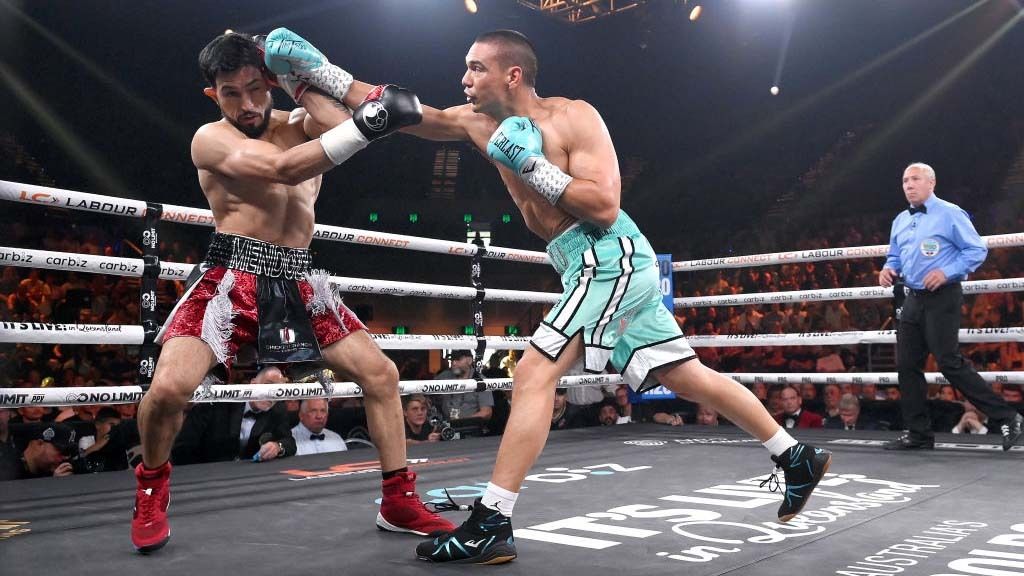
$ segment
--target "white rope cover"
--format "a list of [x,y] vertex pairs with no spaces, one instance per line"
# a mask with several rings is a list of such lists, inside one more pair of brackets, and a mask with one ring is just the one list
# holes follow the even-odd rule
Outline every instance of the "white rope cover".
[[[362,387],[352,382],[331,382],[329,395],[321,383],[308,383],[213,385],[208,388],[200,385],[193,394],[191,402],[225,401],[232,402],[246,402],[254,400],[290,400],[308,398],[346,398],[363,396]],[[97,404],[123,404],[140,402],[144,394],[140,386],[112,386],[108,387],[44,388],[0,388],[0,407],[40,406],[44,407]],[[470,379],[453,379],[447,380],[400,381],[400,394],[453,394],[477,391],[477,381]],[[565,387],[623,383],[620,375],[563,376],[558,386]],[[486,391],[512,390],[512,378],[484,379]]]
[[[244,402],[255,400],[291,400],[307,398],[346,398],[364,396],[361,387],[351,382],[332,383],[329,395],[320,383],[213,385],[207,390],[200,386],[193,394],[191,402],[211,402],[215,401]],[[115,386],[110,387],[52,388],[0,388],[0,407],[14,408],[26,406],[38,406],[47,407],[92,404],[122,404],[140,402],[144,394],[139,386]],[[768,384],[831,384],[836,383],[898,385],[898,374],[891,373],[744,373],[724,374],[743,384],[763,383]],[[400,394],[451,394],[477,391],[475,380],[400,381]],[[558,387],[568,387],[598,385],[618,385],[623,383],[622,376],[615,374],[562,377]],[[979,372],[980,376],[988,383],[1024,384],[1024,372]],[[512,390],[512,378],[485,379],[486,391]],[[925,373],[928,384],[949,384],[941,373]]]
[[[673,300],[674,308],[748,305],[757,304],[813,302],[845,300],[893,298],[893,288],[868,287],[776,292],[677,298]],[[1009,278],[1011,279],[970,281],[962,283],[963,294],[971,294],[1024,291],[1024,278]]]
[[[0,265],[12,265],[24,267],[78,272],[107,274],[132,277],[141,277],[143,273],[143,259],[110,257],[0,246]],[[346,293],[364,293],[397,296],[410,296],[470,300],[474,299],[478,293],[472,287],[440,285],[332,276],[330,280]],[[490,288],[485,290],[484,301],[538,303],[555,304],[562,294],[531,291],[524,291]],[[194,268],[194,264],[161,262],[160,280],[185,280]]]
[[[687,340],[692,347],[737,347],[794,345],[798,346],[817,345],[886,344],[896,344],[896,332],[892,330],[884,331],[864,331],[770,334],[742,335],[701,335],[688,337]],[[959,343],[1003,342],[1010,341],[1020,342],[1024,340],[1024,327],[1007,327],[986,329],[959,329]]]
[[[146,202],[7,181],[0,179],[0,199],[24,203],[140,218],[145,216]],[[748,267],[794,263],[877,257],[886,256],[888,245],[827,248],[672,262],[674,272]],[[314,231],[314,238],[372,246],[379,246],[465,256],[474,256],[479,248],[473,244],[323,225],[317,224]],[[215,225],[210,210],[163,204],[162,221],[209,226]],[[491,246],[487,250],[485,258],[533,263],[550,263],[548,256],[541,252]],[[982,237],[989,248],[998,248],[1024,246],[1024,232]]]
[[[131,325],[62,324],[0,322],[0,343],[120,344],[141,345],[144,336],[142,327]],[[897,342],[895,330],[880,331],[864,331],[739,335],[704,335],[692,336],[687,339],[692,347],[731,347],[795,345],[799,346],[814,345],[889,344]],[[371,334],[382,350],[441,350],[455,348],[474,348],[478,342],[475,336]],[[1001,328],[960,329],[959,342],[966,343],[1024,341],[1024,327],[1005,327]],[[487,347],[493,349],[520,350],[526,349],[529,337],[485,336]]]
[[[0,180],[0,199],[23,203],[139,218],[145,217],[147,207],[146,202]],[[332,241],[464,256],[474,256],[479,248],[474,244],[316,224],[314,231],[314,238]],[[164,204],[161,220],[187,224],[210,226],[215,224],[210,210]],[[546,253],[541,252],[489,246],[484,258],[542,264],[550,262]]]
[[[712,258],[672,262],[672,268],[675,272],[790,264],[800,262],[832,261],[837,260],[880,257],[887,256],[889,245],[873,245],[870,246],[826,248],[795,251]],[[982,236],[988,248],[1000,248],[1024,246],[1024,233],[1014,233],[1001,235]]]
[[[144,337],[143,327],[134,325],[66,324],[0,322],[0,343],[51,343],[74,344],[110,344],[141,345]],[[372,336],[383,350],[441,350],[455,348],[476,348],[477,338],[472,336],[372,334]],[[525,337],[484,336],[488,348],[522,350],[526,348],[529,339]]]

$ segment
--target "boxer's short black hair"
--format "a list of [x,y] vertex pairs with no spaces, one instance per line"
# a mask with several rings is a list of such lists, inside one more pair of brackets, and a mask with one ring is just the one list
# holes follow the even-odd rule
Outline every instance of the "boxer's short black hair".
[[503,66],[519,66],[523,72],[523,83],[529,86],[535,86],[538,72],[538,62],[534,46],[526,36],[519,32],[512,30],[498,30],[479,35],[474,42],[496,44],[501,47],[499,57]]
[[205,79],[211,87],[215,87],[217,74],[234,72],[248,66],[252,66],[258,69],[262,69],[264,65],[262,55],[251,35],[230,32],[218,36],[208,43],[200,52],[198,61],[200,69]]

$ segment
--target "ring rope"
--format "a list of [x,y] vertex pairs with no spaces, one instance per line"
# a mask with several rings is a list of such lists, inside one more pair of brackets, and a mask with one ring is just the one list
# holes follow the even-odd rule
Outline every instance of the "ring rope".
[[[146,202],[14,182],[0,180],[0,199],[17,202],[141,218],[145,216]],[[672,263],[672,270],[676,272],[706,270],[865,258],[884,257],[888,251],[888,245],[827,248],[679,261]],[[389,247],[472,257],[479,250],[474,244],[316,224],[314,238],[364,245]],[[210,210],[163,204],[162,221],[211,226],[215,224]],[[485,258],[533,263],[550,263],[548,256],[542,252],[490,246]],[[1024,232],[981,237],[989,248],[1000,248],[1024,246]]]
[[[144,331],[140,325],[64,324],[9,322],[0,322],[0,343],[114,344],[139,345],[143,343]],[[777,346],[784,345],[806,346],[813,345],[890,344],[896,343],[896,330],[860,331],[738,335],[698,335],[686,337],[691,347]],[[476,336],[370,334],[382,350],[437,350],[457,348],[474,349],[479,341]],[[1024,327],[1003,327],[999,328],[972,328],[959,330],[960,343],[1024,342]],[[507,336],[485,336],[486,347],[492,349],[525,350],[529,342],[529,337]]]
[[[141,276],[144,268],[142,259],[111,257],[0,246],[0,263],[25,267],[135,277]],[[774,303],[818,302],[840,300],[892,298],[892,288],[861,287],[831,289],[675,298],[673,302],[676,309],[690,307],[732,306]],[[474,300],[478,294],[477,288],[469,287],[332,276],[331,280],[342,292],[468,300]],[[484,292],[484,301],[553,304],[560,299],[561,293],[487,288]],[[972,294],[1024,291],[1024,278],[969,281],[962,283],[964,294]],[[185,280],[195,265],[161,261],[160,280]]]
[[[245,402],[255,400],[294,400],[308,398],[347,398],[364,396],[361,387],[353,382],[333,383],[329,395],[320,383],[212,385],[207,392],[203,387],[196,388],[190,402]],[[113,386],[109,387],[43,388],[0,388],[0,407],[13,408],[28,406],[50,407],[89,404],[122,404],[139,402],[144,394],[140,386]],[[894,372],[881,373],[737,373],[724,375],[743,384],[763,383],[768,384],[828,384],[837,383],[898,385],[898,374]],[[480,391],[477,380],[472,379],[404,381],[399,383],[400,395],[419,394],[452,394]],[[625,382],[617,373],[561,377],[558,387],[571,387],[601,385],[618,385]],[[1024,372],[1004,372],[979,372],[980,376],[988,383],[1024,384]],[[509,378],[483,379],[484,391],[511,390],[513,379]],[[925,373],[928,384],[949,384],[948,380],[940,373]]]
[[[0,199],[9,201],[138,218],[145,217],[147,206],[146,202],[15,182],[0,180]],[[478,247],[471,243],[459,242],[316,224],[312,238],[371,246],[387,247],[470,257],[477,253]],[[211,210],[163,204],[162,221],[209,226],[215,225]],[[540,264],[550,263],[547,253],[542,252],[490,246],[484,258]]]
[[[812,262],[881,257],[885,257],[889,249],[889,245],[873,245],[869,246],[825,248],[773,253],[767,253],[672,262],[672,270],[676,272],[791,264],[799,262]],[[1000,248],[1024,246],[1024,232],[998,235],[982,236],[988,248]]]

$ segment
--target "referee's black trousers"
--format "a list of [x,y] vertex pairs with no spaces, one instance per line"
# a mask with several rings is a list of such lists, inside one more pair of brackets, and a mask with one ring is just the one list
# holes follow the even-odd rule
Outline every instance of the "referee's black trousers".
[[927,408],[927,385],[923,370],[929,351],[935,356],[940,370],[947,380],[992,421],[997,423],[1013,418],[1017,412],[990,388],[959,351],[958,332],[960,328],[963,297],[960,283],[951,283],[933,292],[912,290],[905,299],[897,332],[897,361],[903,421],[913,438],[930,438],[934,436],[931,426],[931,418]]

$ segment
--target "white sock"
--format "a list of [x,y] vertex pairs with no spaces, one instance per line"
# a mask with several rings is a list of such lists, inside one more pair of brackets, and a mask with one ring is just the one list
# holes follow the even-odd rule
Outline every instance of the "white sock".
[[500,512],[506,516],[511,517],[518,494],[507,490],[489,482],[485,492],[481,499],[482,504],[487,507]]
[[784,428],[780,427],[773,437],[762,444],[773,455],[777,457],[780,456],[787,450],[798,443]]

